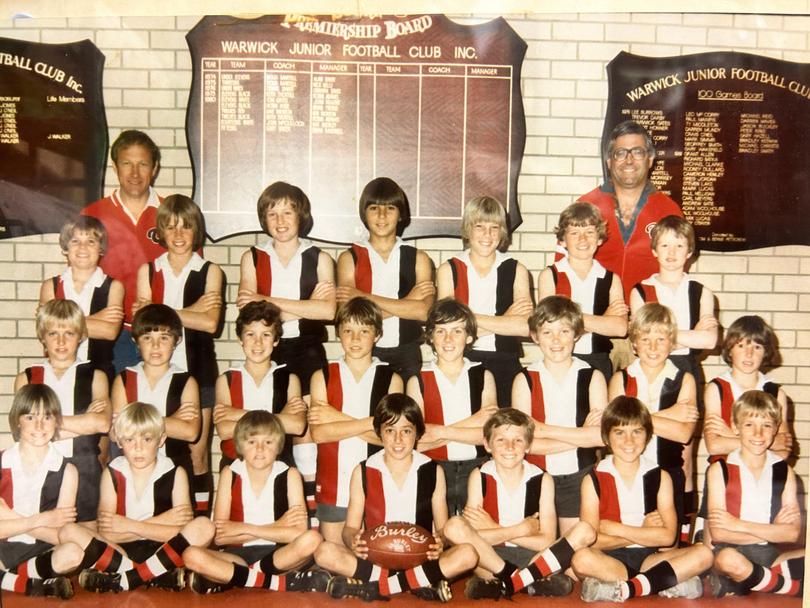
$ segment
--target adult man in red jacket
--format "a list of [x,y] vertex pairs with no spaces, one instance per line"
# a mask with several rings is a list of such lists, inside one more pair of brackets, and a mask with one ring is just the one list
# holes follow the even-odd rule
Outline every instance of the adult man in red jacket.
[[683,216],[680,206],[668,196],[657,190],[649,180],[649,175],[655,156],[655,150],[651,136],[642,125],[632,121],[625,121],[614,127],[608,141],[603,143],[603,154],[611,180],[578,199],[593,204],[599,208],[604,219],[607,223],[607,238],[598,249],[595,258],[604,266],[621,277],[625,293],[625,301],[629,303],[629,293],[634,285],[658,271],[658,263],[651,250],[650,233],[657,221],[668,215]]
[[82,214],[95,217],[103,223],[108,234],[108,246],[99,264],[106,274],[121,281],[125,288],[124,311],[124,327],[116,343],[114,351],[114,366],[117,373],[127,366],[137,363],[138,355],[129,330],[132,313],[131,309],[136,295],[136,284],[137,272],[141,265],[153,260],[166,250],[158,244],[156,229],[157,208],[161,201],[152,186],[160,168],[160,149],[147,134],[136,130],[125,130],[118,137],[111,147],[111,158],[120,186],[109,196],[90,204],[83,209]]

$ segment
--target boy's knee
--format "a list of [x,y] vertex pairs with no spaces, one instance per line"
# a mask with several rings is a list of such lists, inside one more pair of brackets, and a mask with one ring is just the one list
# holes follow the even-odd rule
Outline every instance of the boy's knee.
[[216,531],[214,524],[211,520],[204,516],[200,516],[195,518],[184,527],[183,534],[191,545],[207,545],[212,541]]
[[593,557],[593,551],[587,548],[576,550],[572,557],[571,566],[576,574],[579,576],[586,575],[592,571]]
[[749,562],[743,555],[733,548],[726,547],[720,550],[714,558],[714,566],[719,572],[730,576],[741,575],[745,570]]
[[575,550],[587,547],[594,543],[596,539],[596,533],[591,525],[582,521],[578,521],[566,536],[569,542]]
[[711,549],[705,545],[701,544],[696,544],[691,547],[690,554],[695,562],[702,572],[711,568],[714,562],[714,555]]
[[315,530],[308,530],[300,535],[297,540],[304,554],[310,556],[314,554],[316,550],[323,542],[322,536]]
[[450,518],[446,523],[442,531],[445,538],[453,544],[458,544],[462,542],[467,535],[470,527],[468,523],[460,516],[457,515]]
[[335,564],[339,562],[343,553],[340,547],[330,542],[322,542],[317,548],[314,553],[314,558],[318,566],[330,571],[335,571]]
[[448,577],[453,577],[475,568],[478,562],[478,555],[474,547],[468,543],[456,544],[452,549],[445,553],[440,557],[440,568],[442,565],[442,572]]
[[191,546],[183,551],[182,558],[186,568],[197,571],[201,569],[205,554],[205,550],[199,547]]
[[84,557],[84,551],[79,545],[73,542],[67,542],[60,545],[54,549],[52,556],[52,566],[55,572],[63,574],[76,570],[80,565]]

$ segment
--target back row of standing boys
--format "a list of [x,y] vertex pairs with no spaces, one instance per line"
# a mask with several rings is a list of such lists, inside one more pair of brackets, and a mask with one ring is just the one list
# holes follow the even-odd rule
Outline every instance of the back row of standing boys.
[[[3,454],[0,495],[9,514],[0,517],[2,588],[67,596],[71,585],[62,575],[81,568],[80,584],[91,590],[120,590],[151,582],[174,588],[184,585],[182,564],[195,571],[191,588],[204,593],[237,586],[314,590],[373,599],[412,589],[431,599],[450,599],[446,579],[477,569],[467,588],[469,597],[501,597],[527,587],[534,594],[565,594],[572,589],[567,567],[584,579],[582,598],[619,600],[654,592],[691,597],[704,592],[698,576],[712,566],[711,542],[718,553],[712,587],[717,595],[763,589],[796,593],[801,570],[797,552],[781,555],[775,545],[797,540],[800,526],[795,477],[785,462],[791,451],[784,391],[760,371],[777,357],[774,331],[758,316],[741,317],[727,329],[722,351],[730,370],[703,387],[698,354],[718,342],[713,294],[684,271],[696,248],[692,227],[677,215],[660,219],[650,236],[660,271],[631,288],[628,308],[621,280],[593,258],[606,236],[605,221],[591,203],[577,202],[562,211],[555,234],[566,254],[539,274],[539,305],[533,306],[528,270],[505,252],[509,236],[503,206],[489,196],[474,199],[465,206],[461,230],[466,249],[434,270],[429,256],[400,239],[410,219],[407,195],[388,177],[369,182],[359,200],[360,217],[370,236],[339,256],[336,273],[331,257],[304,238],[313,226],[309,201],[299,188],[277,181],[258,200],[258,218],[270,241],[243,254],[235,327],[246,362],[218,376],[213,340],[223,324],[223,271],[200,256],[205,230],[200,209],[186,196],[172,195],[155,206],[158,241],[167,251],[138,269],[133,294],[98,267],[108,245],[105,223],[87,215],[65,225],[59,240],[69,268],[42,284],[36,327],[48,359],[18,374],[10,422],[17,443]],[[360,529],[393,519],[419,523],[437,533],[430,559],[413,571],[392,574],[366,561]],[[705,406],[704,439],[716,464],[708,471],[708,501],[697,520],[707,544],[690,545],[690,526],[696,510],[693,437],[701,411],[699,394]],[[129,330],[142,361],[115,367],[113,351],[126,310],[133,313]],[[222,462],[213,523],[207,518],[211,488],[209,458],[212,423],[221,442]],[[611,339],[628,336],[638,359],[612,374]],[[325,323],[334,321],[344,357],[327,363]],[[527,336],[541,348],[542,358],[523,369],[520,342]],[[131,162],[132,149],[146,145],[118,140],[113,147],[114,163]],[[124,453],[108,463],[106,433]],[[422,327],[435,359],[422,365]],[[313,554],[319,565],[339,576],[305,568]],[[598,462],[597,450],[604,445],[613,454]],[[226,552],[205,550],[213,538]]]

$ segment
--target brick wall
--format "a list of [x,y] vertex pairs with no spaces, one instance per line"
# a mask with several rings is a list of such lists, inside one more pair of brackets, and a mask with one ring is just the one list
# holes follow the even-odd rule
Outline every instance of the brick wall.
[[[740,50],[797,62],[810,62],[810,16],[706,14],[616,14],[555,14],[506,16],[511,26],[529,43],[522,82],[528,135],[518,194],[525,221],[515,235],[511,251],[535,275],[551,260],[554,240],[550,232],[561,209],[600,182],[601,169],[598,152],[607,95],[605,64],[621,51],[657,56],[724,50]],[[162,148],[163,162],[156,188],[163,194],[175,192],[191,194],[192,172],[186,147],[184,121],[191,75],[190,58],[184,37],[198,17],[102,17],[0,21],[0,36],[51,43],[91,38],[106,56],[104,91],[111,141],[124,127],[147,130]],[[779,332],[783,365],[770,374],[785,386],[796,410],[794,427],[802,452],[796,470],[807,480],[810,415],[810,248],[786,246],[746,252],[703,254],[691,271],[716,293],[724,327],[744,313],[762,314]],[[5,304],[0,309],[0,333],[5,347],[0,354],[0,414],[10,407],[13,376],[41,354],[32,319],[41,280],[60,271],[63,265],[55,234],[0,241],[0,289]],[[206,256],[222,266],[230,284],[229,299],[234,302],[240,254],[250,245],[265,242],[263,234],[234,237],[206,247]],[[437,264],[461,246],[455,239],[423,239],[416,244],[428,251]],[[241,356],[231,323],[217,347],[222,369]],[[721,372],[724,366],[714,355],[705,362],[707,379]],[[6,421],[0,419],[0,446],[10,442]],[[115,185],[115,175],[108,169],[106,184]],[[229,306],[227,319],[235,319],[235,307]],[[468,15],[461,21],[478,22]],[[331,343],[330,355],[339,350]]]

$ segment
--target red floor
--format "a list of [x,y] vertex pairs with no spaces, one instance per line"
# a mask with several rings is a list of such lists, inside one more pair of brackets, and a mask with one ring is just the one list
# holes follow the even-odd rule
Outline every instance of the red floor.
[[[75,596],[69,600],[58,600],[51,598],[31,598],[2,592],[2,605],[6,608],[37,608],[41,607],[92,608],[261,608],[283,604],[284,608],[357,608],[368,605],[356,599],[335,600],[322,593],[295,593],[275,594],[271,592],[255,590],[234,590],[211,596],[199,596],[188,590],[179,593],[175,593],[153,589],[116,594],[91,594],[79,589],[74,578]],[[786,598],[782,596],[755,593],[748,596],[721,599],[705,598],[698,600],[667,599],[656,597],[632,600],[629,606],[653,606],[659,608],[683,608],[688,607],[717,608],[798,608],[803,605],[800,598]],[[514,603],[535,606],[542,602],[543,608],[565,608],[585,605],[580,599],[577,585],[572,594],[564,598],[535,598],[520,594],[514,598]],[[485,608],[495,606],[494,602],[487,600],[474,601],[466,599],[463,594],[464,581],[460,581],[453,585],[453,605],[458,606]],[[425,606],[429,605],[407,594],[393,598],[388,605],[392,608]],[[507,603],[501,607],[506,608],[514,604]],[[608,606],[604,603],[594,606]]]

